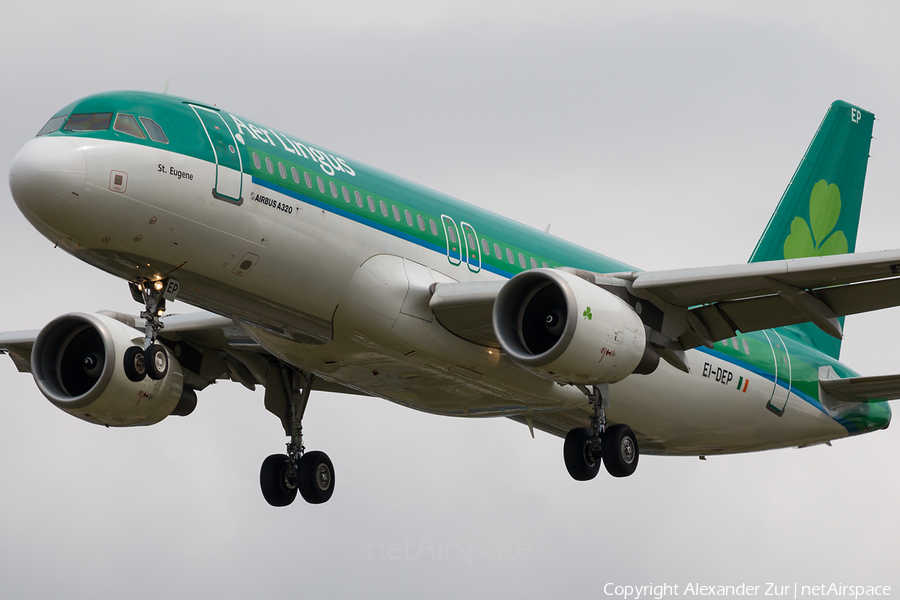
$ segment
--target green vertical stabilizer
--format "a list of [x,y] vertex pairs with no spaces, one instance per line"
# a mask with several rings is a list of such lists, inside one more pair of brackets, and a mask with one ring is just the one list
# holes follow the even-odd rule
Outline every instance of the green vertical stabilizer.
[[[873,114],[842,101],[835,101],[830,107],[750,258],[750,262],[756,262],[851,253],[855,251],[864,184],[874,119]],[[841,341],[825,333],[810,322],[783,328],[786,333],[807,343],[835,358],[839,357]]]

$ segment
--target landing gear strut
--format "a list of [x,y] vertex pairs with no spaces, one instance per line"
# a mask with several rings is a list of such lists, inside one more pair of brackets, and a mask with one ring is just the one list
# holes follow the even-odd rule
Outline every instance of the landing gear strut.
[[138,282],[129,282],[132,297],[146,308],[140,315],[145,320],[145,339],[143,348],[135,346],[128,349],[124,356],[124,367],[126,375],[131,381],[138,382],[147,376],[155,380],[162,380],[168,373],[169,361],[167,350],[157,342],[159,331],[164,327],[161,318],[165,311],[166,299],[174,300],[179,287],[178,282],[173,279],[164,279],[153,281],[144,279]]
[[602,459],[610,475],[617,477],[625,477],[633,474],[637,467],[639,455],[639,450],[636,438],[631,428],[623,424],[606,427],[606,410],[609,406],[609,394],[608,383],[589,387],[578,386],[585,393],[593,409],[589,428],[580,427],[570,430],[565,439],[564,446],[564,459],[569,474],[576,480],[583,481],[592,479],[598,474]]
[[324,503],[332,496],[334,489],[334,467],[328,456],[322,451],[305,451],[302,436],[302,419],[308,402],[314,375],[294,370],[284,365],[270,367],[270,373],[280,371],[284,394],[276,392],[277,383],[267,376],[267,408],[282,418],[286,435],[291,436],[287,446],[287,454],[277,454],[267,457],[260,470],[260,485],[264,497],[271,506],[285,506],[291,504],[299,491],[304,500],[312,504]]

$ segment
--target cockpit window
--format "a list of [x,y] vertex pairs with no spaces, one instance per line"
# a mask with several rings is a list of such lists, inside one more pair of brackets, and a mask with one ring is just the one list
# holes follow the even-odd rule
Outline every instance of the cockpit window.
[[41,136],[49,134],[59,130],[62,125],[65,121],[69,115],[63,115],[51,118],[45,125],[37,134],[37,136]]
[[114,130],[142,139],[146,138],[141,128],[138,124],[136,120],[132,115],[121,113],[117,115],[114,125]]
[[112,118],[112,113],[84,113],[80,114],[73,114],[62,129],[65,131],[99,131],[108,129]]
[[168,144],[168,139],[159,125],[150,118],[141,116],[139,118],[147,132],[151,140],[164,144]]

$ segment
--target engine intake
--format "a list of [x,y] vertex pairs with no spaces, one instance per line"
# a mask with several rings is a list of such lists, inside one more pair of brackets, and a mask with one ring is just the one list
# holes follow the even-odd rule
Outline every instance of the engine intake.
[[122,363],[126,348],[143,344],[144,334],[114,319],[100,314],[72,313],[53,319],[37,336],[32,351],[32,374],[41,393],[59,408],[83,420],[107,426],[133,426],[157,423],[174,412],[190,412],[182,401],[184,395],[192,396],[192,391],[183,387],[183,373],[175,357],[170,354],[168,375],[161,380],[146,379],[136,383],[126,377]]
[[587,385],[618,382],[634,372],[651,372],[658,361],[658,354],[646,341],[646,333],[641,319],[628,304],[615,295],[568,272],[548,269],[534,269],[518,274],[503,286],[495,301],[493,311],[493,328],[501,346],[513,361],[543,376],[562,383]]

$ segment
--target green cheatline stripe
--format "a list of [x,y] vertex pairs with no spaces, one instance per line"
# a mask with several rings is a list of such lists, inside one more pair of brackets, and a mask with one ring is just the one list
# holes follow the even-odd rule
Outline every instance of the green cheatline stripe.
[[739,377],[739,381],[737,385],[737,389],[740,390],[741,390],[743,379],[743,377]]

